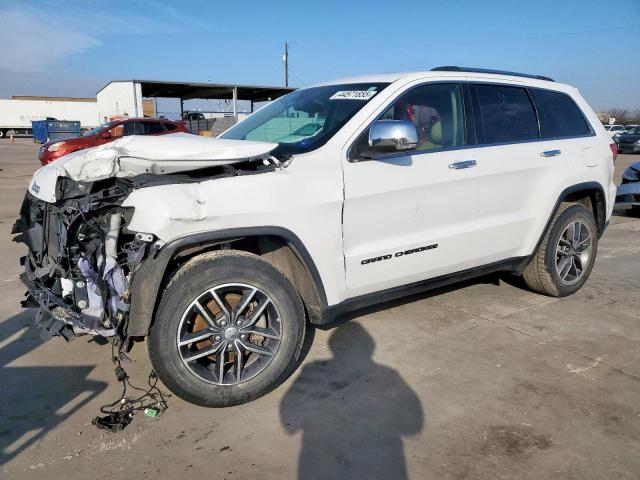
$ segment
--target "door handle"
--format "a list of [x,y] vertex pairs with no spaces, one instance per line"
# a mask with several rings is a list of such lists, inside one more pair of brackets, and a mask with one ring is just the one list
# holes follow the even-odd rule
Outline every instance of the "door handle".
[[540,155],[544,157],[550,157],[557,156],[561,154],[561,150],[557,149],[553,150],[548,150],[541,153]]
[[467,160],[465,161],[461,161],[449,164],[448,167],[451,169],[463,169],[475,167],[478,163],[474,160]]

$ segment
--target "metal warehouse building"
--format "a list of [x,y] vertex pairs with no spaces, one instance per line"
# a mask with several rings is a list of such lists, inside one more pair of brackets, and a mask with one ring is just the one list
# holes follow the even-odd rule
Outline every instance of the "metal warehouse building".
[[[89,129],[116,118],[129,117],[152,117],[158,115],[156,104],[158,98],[171,98],[179,100],[179,112],[175,112],[174,117],[182,117],[185,101],[200,99],[207,100],[215,99],[224,101],[229,108],[225,111],[211,112],[189,122],[193,132],[210,131],[217,135],[216,130],[225,129],[236,121],[254,110],[254,103],[270,101],[295,89],[285,87],[277,87],[223,84],[155,81],[143,80],[116,80],[108,83],[97,92],[96,98],[44,97],[12,97],[12,99],[0,99],[0,136],[4,136],[12,128],[17,135],[31,135],[31,120],[42,120],[48,117],[64,120],[80,120],[82,129]],[[240,112],[238,106],[239,101],[249,105],[248,111]],[[225,118],[227,122],[219,122],[216,126],[216,117]]]

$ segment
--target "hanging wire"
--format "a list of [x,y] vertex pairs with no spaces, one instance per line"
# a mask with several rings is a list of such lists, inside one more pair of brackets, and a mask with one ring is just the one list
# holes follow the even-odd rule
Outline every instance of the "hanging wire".
[[[99,428],[112,432],[119,432],[128,426],[136,413],[143,411],[145,415],[153,417],[163,414],[168,407],[166,399],[170,397],[157,386],[158,378],[153,369],[147,378],[148,388],[140,388],[131,383],[128,375],[121,364],[121,360],[128,358],[122,351],[123,342],[116,340],[112,343],[112,360],[115,366],[115,374],[118,381],[122,383],[123,390],[119,398],[113,402],[100,407],[100,411],[106,415],[102,417],[96,416],[91,423]],[[128,397],[127,392],[128,388],[143,393],[137,396]]]

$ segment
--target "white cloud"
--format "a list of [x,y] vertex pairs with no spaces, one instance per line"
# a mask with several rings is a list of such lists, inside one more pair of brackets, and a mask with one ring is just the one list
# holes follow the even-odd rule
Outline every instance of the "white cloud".
[[0,70],[12,72],[40,72],[52,70],[68,58],[103,45],[103,40],[111,35],[126,34],[143,36],[161,33],[178,33],[194,29],[209,28],[206,24],[198,20],[186,17],[170,6],[161,3],[149,4],[149,15],[145,16],[136,15],[116,10],[108,12],[109,4],[87,2],[73,7],[71,13],[61,13],[59,3],[51,3],[41,7],[33,7],[22,4],[7,6],[8,2],[0,5]]
[[51,21],[49,16],[43,15],[41,11],[30,8],[19,7],[12,9],[3,9],[0,15],[0,43],[2,51],[0,58],[0,68],[13,72],[38,71],[45,70],[63,59],[103,44],[98,38],[76,28],[62,26]]

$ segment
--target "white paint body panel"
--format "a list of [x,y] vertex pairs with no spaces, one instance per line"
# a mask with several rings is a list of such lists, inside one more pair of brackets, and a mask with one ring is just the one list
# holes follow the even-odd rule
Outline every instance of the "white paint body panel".
[[[578,183],[597,182],[607,195],[607,221],[611,214],[616,192],[609,135],[574,87],[540,80],[499,75],[441,72],[426,72],[355,78],[351,81],[391,81],[391,85],[374,97],[320,149],[294,157],[289,168],[259,174],[143,188],[133,191],[122,205],[136,208],[128,229],[153,234],[165,242],[196,233],[226,229],[267,226],[284,228],[294,233],[304,244],[319,271],[329,306],[349,298],[532,253],[563,190]],[[346,157],[349,147],[387,105],[407,89],[422,82],[445,81],[487,81],[551,89],[569,94],[581,108],[595,131],[595,136],[564,140],[536,141],[516,144],[474,147],[448,151],[413,153],[393,160],[350,163]],[[104,152],[94,148],[84,160],[65,157],[59,167],[43,168],[34,177],[40,183],[54,183],[57,174],[77,175],[71,166],[81,170]],[[268,153],[272,144],[263,144],[250,152],[239,144],[215,158],[221,162]],[[435,244],[439,246],[425,252],[362,265],[363,260],[388,253]],[[450,163],[474,159],[478,166],[462,170],[448,169]],[[188,157],[176,143],[167,158],[175,161]],[[141,146],[138,156],[153,157],[154,145]],[[547,158],[540,155],[542,151],[560,149],[562,154]],[[53,189],[46,185],[40,185],[40,199]],[[167,138],[177,135],[149,139],[155,143]]]
[[342,236],[341,215],[343,195],[343,182],[338,150],[329,144],[315,151],[301,155],[286,169],[261,174],[224,178],[192,184],[176,184],[139,189],[131,193],[122,206],[135,206],[135,211],[129,228],[134,231],[153,233],[161,240],[168,241],[190,234],[233,228],[264,226],[275,226],[287,229],[294,233],[301,239],[315,263],[323,282],[328,301],[334,304],[345,298],[344,263],[342,252]]
[[[480,195],[482,176],[481,168],[454,170],[447,167],[450,163],[467,159],[468,151],[460,150],[453,152],[438,152],[408,155],[384,161],[345,162],[344,240],[348,290],[350,295],[358,295],[381,289],[393,287],[473,267],[482,263],[477,250],[469,247],[470,239],[479,228],[478,217],[480,212],[477,203],[469,200]],[[402,255],[398,253],[435,244],[439,247],[418,254]],[[376,261],[363,265],[363,261],[388,254],[395,255],[391,260]]]

